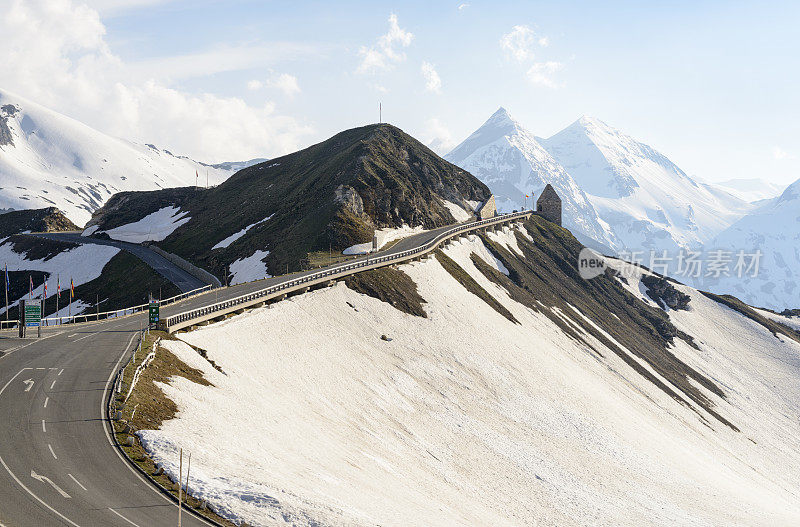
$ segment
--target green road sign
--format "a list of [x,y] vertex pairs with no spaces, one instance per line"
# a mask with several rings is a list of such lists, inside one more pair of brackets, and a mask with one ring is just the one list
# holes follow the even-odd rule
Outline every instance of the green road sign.
[[36,327],[40,326],[41,320],[41,306],[38,302],[36,303],[30,304],[26,302],[25,305],[25,326],[30,327]]
[[158,302],[151,302],[149,305],[149,324],[153,325],[157,324],[160,318],[160,307]]

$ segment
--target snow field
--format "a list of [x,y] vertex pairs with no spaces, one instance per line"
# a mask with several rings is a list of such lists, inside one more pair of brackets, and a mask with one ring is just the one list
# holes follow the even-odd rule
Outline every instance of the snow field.
[[[493,265],[477,236],[453,242],[445,251],[522,323],[512,324],[456,282],[435,259],[402,266],[426,301],[427,319],[407,315],[378,300],[356,293],[342,285],[316,291],[182,335],[184,341],[203,348],[227,375],[217,372],[192,349],[176,341],[164,344],[189,365],[201,369],[214,386],[205,388],[178,377],[161,387],[179,407],[179,415],[158,430],[140,432],[147,447],[168,472],[177,475],[177,448],[193,452],[193,489],[227,517],[257,525],[372,525],[450,526],[455,525],[789,525],[800,521],[796,403],[789,412],[783,382],[772,388],[765,379],[797,379],[799,346],[781,341],[723,307],[693,294],[694,311],[671,313],[677,324],[699,338],[702,353],[679,342],[673,351],[717,380],[729,395],[729,402],[718,401],[719,410],[743,430],[738,434],[712,420],[707,423],[636,374],[610,351],[604,360],[563,334],[548,318],[517,303],[477,271],[468,256],[474,251]],[[720,326],[705,332],[709,316]],[[575,321],[580,313],[561,313]]]
[[[100,277],[103,268],[119,251],[116,247],[97,245],[83,245],[61,252],[48,260],[28,260],[25,253],[21,254],[13,251],[13,245],[10,241],[0,244],[0,265],[7,265],[9,271],[34,271],[48,273],[48,298],[55,294],[57,285],[56,277],[60,274],[62,291],[62,301],[68,301],[64,297],[64,291],[69,295],[68,291],[71,277],[76,287]],[[44,288],[42,284],[34,289],[33,296],[42,296]],[[82,306],[77,303],[73,303],[73,314],[78,313]],[[19,299],[9,299],[10,305],[15,304]],[[1,306],[0,313],[5,312],[5,306]]]

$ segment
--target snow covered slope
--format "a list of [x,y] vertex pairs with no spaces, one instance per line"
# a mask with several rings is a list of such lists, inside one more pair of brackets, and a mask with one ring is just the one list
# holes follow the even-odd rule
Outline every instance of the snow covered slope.
[[[660,311],[642,292],[642,270],[612,263],[627,274],[625,282],[608,274],[587,282],[572,274],[533,294],[537,276],[560,272],[558,266],[537,267],[539,260],[574,251],[575,244],[533,220],[521,231],[461,239],[444,251],[470,279],[456,279],[439,258],[401,266],[425,300],[426,318],[409,315],[384,302],[338,285],[265,307],[180,335],[180,339],[207,352],[207,359],[179,340],[165,343],[168,349],[212,383],[204,387],[179,376],[159,385],[178,406],[177,416],[158,429],[139,432],[147,448],[170,475],[177,476],[178,449],[192,453],[193,490],[223,516],[256,525],[440,526],[605,525],[623,526],[796,525],[800,520],[800,343],[781,333],[777,337],[761,325],[685,286],[674,286],[690,297],[689,311]],[[661,323],[675,338],[648,359],[636,348],[643,327],[630,325],[633,310]],[[476,290],[481,290],[515,319],[505,316]],[[592,291],[592,296],[568,298],[568,291]],[[504,275],[497,259],[514,272]]]
[[100,207],[114,193],[127,190],[149,190],[161,188],[194,185],[196,172],[199,173],[199,185],[205,185],[207,175],[210,185],[218,184],[237,170],[258,161],[215,165],[206,165],[149,145],[140,145],[107,136],[79,122],[8,92],[0,91],[0,209],[28,209],[55,206],[62,210],[72,221],[82,227],[89,219],[92,212]]
[[749,202],[754,202],[773,198],[777,197],[785,190],[786,186],[757,178],[750,179],[734,179],[718,182],[710,183],[711,186],[718,187],[742,200]]
[[733,294],[749,304],[779,310],[800,307],[800,179],[787,188],[779,197],[769,200],[722,232],[706,245],[709,250],[722,250],[730,252],[735,264],[737,252],[742,251],[751,254],[758,250],[762,253],[758,274],[745,273],[740,277],[734,272],[715,280],[706,279],[702,285],[714,291]]
[[585,116],[550,138],[539,140],[547,150],[571,175],[586,194],[600,216],[629,250],[675,250],[680,247],[695,247],[718,234],[751,209],[749,204],[719,189],[710,188],[693,180],[662,154],[596,119]]
[[[535,137],[510,116],[504,108],[500,108],[479,128],[445,157],[449,161],[472,173],[487,185],[495,195],[498,208],[501,212],[509,212],[514,209],[522,209],[525,204],[525,194],[537,197],[548,183],[552,185],[562,199],[564,225],[585,243],[596,244],[619,251],[624,248],[617,237],[600,218],[584,192],[569,173],[541,146]],[[528,209],[532,207],[531,199],[527,198]]]

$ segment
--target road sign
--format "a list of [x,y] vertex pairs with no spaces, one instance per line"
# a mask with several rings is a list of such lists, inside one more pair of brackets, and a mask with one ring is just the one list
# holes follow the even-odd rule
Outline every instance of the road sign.
[[148,309],[149,315],[149,322],[151,325],[155,325],[159,322],[160,316],[160,306],[158,302],[151,302]]
[[26,302],[24,308],[25,306],[25,326],[30,327],[38,327],[41,322],[41,305],[39,302],[31,303]]

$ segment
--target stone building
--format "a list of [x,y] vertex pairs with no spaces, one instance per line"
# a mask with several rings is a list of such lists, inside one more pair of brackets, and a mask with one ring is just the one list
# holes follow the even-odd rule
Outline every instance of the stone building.
[[547,184],[537,201],[536,205],[536,209],[537,214],[546,219],[561,226],[562,222],[562,203],[560,198],[550,184]]
[[476,215],[479,220],[491,218],[497,216],[497,211],[496,207],[495,198],[493,194],[476,210]]

